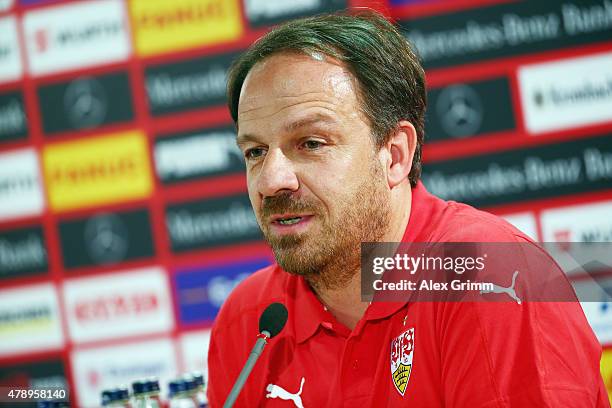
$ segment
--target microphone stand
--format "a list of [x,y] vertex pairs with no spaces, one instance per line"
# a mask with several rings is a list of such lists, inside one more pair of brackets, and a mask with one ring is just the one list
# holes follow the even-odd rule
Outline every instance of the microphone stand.
[[245,364],[229,394],[222,408],[231,408],[235,402],[249,375],[257,360],[261,354],[265,345],[270,337],[270,333],[265,330],[257,335],[258,338]]

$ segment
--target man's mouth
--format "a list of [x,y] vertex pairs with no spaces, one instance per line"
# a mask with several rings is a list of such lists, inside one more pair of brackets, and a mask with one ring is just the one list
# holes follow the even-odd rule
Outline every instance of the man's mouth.
[[273,231],[280,234],[289,233],[296,233],[304,231],[310,223],[309,222],[313,216],[312,214],[278,214],[270,217],[270,221],[271,225]]
[[292,225],[297,223],[301,221],[302,219],[302,217],[298,216],[294,217],[284,218],[281,218],[274,221],[281,225]]

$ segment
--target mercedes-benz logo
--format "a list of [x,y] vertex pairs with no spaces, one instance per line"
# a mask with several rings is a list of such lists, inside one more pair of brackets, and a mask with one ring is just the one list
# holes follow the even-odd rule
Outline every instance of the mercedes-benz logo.
[[108,213],[103,213],[93,217],[87,221],[84,232],[84,236],[87,250],[91,258],[95,263],[102,264],[116,263],[122,260],[126,255],[129,243],[127,230],[124,224],[117,215]]
[[472,88],[464,84],[458,84],[446,88],[440,92],[436,105],[436,111],[442,127],[451,137],[463,137],[471,135],[477,132],[480,128],[483,117],[483,108],[480,97]]
[[78,129],[94,127],[102,123],[106,117],[107,109],[107,98],[105,90],[96,79],[89,77],[81,77],[73,81],[67,88],[64,95],[64,104],[69,120],[73,127]]

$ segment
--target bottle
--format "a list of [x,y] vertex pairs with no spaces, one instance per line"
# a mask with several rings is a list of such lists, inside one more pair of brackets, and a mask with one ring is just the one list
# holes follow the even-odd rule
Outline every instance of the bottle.
[[193,402],[196,407],[198,406],[196,395],[197,391],[197,385],[195,380],[193,376],[189,374],[185,374],[181,377],[185,384],[185,393]]
[[169,397],[170,401],[169,406],[171,408],[197,408],[192,398],[188,395],[187,390],[187,385],[184,380],[180,379],[176,379],[169,383]]
[[108,389],[101,391],[101,405],[104,407],[108,406],[113,398],[113,392],[115,391]]
[[[159,399],[159,385],[157,380],[147,379],[145,380],[139,380],[132,383],[133,398],[132,402],[133,408],[160,408],[161,405]],[[155,385],[157,385],[157,397],[155,394]]]
[[68,408],[69,406],[68,402],[64,401],[38,401],[37,406],[39,408]]
[[146,408],[147,405],[146,402],[145,381],[137,380],[132,383],[132,408]]
[[196,403],[198,408],[208,408],[208,402],[206,394],[206,388],[204,380],[203,374],[199,372],[193,372],[192,375],[195,381],[196,385]]
[[160,388],[159,381],[156,377],[151,377],[146,380],[146,384],[145,387],[147,391],[150,402],[150,408],[157,408],[162,407],[162,404],[160,396]]
[[112,408],[131,408],[129,391],[127,387],[120,387],[116,388],[102,391],[102,406]]

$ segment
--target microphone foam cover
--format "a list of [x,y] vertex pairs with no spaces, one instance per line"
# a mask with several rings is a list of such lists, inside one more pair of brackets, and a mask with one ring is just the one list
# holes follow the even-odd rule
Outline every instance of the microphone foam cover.
[[282,330],[286,323],[288,316],[288,312],[286,307],[281,303],[272,303],[265,309],[261,316],[259,320],[259,332],[266,331],[270,333],[270,338],[274,337]]

